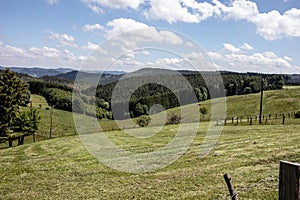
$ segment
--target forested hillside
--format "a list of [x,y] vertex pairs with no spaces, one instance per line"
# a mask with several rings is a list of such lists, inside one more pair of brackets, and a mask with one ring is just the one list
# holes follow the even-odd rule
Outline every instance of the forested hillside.
[[[199,102],[212,98],[206,82],[208,82],[215,92],[214,97],[221,96],[226,93],[227,96],[255,93],[260,91],[262,77],[264,81],[263,86],[265,90],[281,89],[284,84],[284,75],[272,74],[222,72],[221,73],[223,84],[219,79],[219,73],[215,72],[203,72],[181,71],[174,73],[174,71],[157,69],[143,69],[130,74],[126,74],[118,81],[111,83],[105,84],[100,80],[98,85],[91,85],[87,84],[82,88],[76,88],[74,101],[73,111],[90,115],[95,115],[100,119],[104,118],[113,119],[125,119],[131,117],[136,117],[149,114],[149,108],[155,104],[160,104],[166,109],[188,104],[193,102],[188,98],[191,94],[190,88],[187,88],[178,77],[183,76],[189,82],[196,97]],[[45,97],[48,103],[56,108],[68,111],[72,111],[72,96],[74,81],[58,77],[46,76],[39,78],[34,78],[24,74],[18,74],[21,79],[28,83],[31,94],[39,94]],[[114,101],[114,107],[120,110],[117,116],[113,116],[111,110],[111,100],[116,84],[124,86],[123,90],[118,92],[117,96],[118,102]],[[126,91],[133,95],[129,98],[124,97]],[[129,110],[125,108],[125,103],[129,104]],[[167,85],[171,86],[176,89],[172,91]],[[107,81],[108,75],[101,77]],[[141,86],[133,89],[137,85]],[[221,89],[225,87],[225,92]],[[96,110],[93,106],[96,105]]]

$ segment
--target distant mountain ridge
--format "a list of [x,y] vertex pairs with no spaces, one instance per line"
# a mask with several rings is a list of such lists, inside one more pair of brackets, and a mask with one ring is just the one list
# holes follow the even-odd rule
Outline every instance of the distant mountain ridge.
[[[101,72],[96,73],[77,71],[78,70],[74,70],[66,73],[56,75],[55,77],[60,78],[66,79],[70,80],[75,81],[75,80],[89,83],[94,83],[107,84],[112,83],[117,81],[121,78],[123,74],[119,72],[113,72],[115,71],[109,72],[105,72],[101,73]],[[100,82],[99,80],[100,78]]]
[[[33,77],[51,76],[55,76],[59,74],[67,73],[68,72],[73,71],[73,69],[69,68],[63,68],[49,69],[37,67],[28,68],[26,67],[9,67],[10,70],[19,73],[21,73],[29,75]],[[4,67],[0,66],[0,70],[3,70],[7,68],[8,67]]]

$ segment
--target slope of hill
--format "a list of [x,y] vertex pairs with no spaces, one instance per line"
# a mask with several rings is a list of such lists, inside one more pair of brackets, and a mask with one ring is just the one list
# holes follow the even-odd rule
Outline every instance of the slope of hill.
[[[182,157],[166,168],[158,171],[144,174],[129,174],[111,169],[100,163],[84,148],[78,136],[74,136],[54,139],[8,149],[1,149],[0,154],[1,170],[0,199],[113,199],[171,199],[225,199],[230,198],[223,178],[223,173],[231,173],[236,191],[241,199],[278,199],[278,166],[280,160],[286,160],[300,162],[300,137],[298,133],[299,125],[275,126],[246,126],[225,127],[216,147],[209,155],[203,158],[199,157],[199,146],[203,140],[208,124],[203,122],[197,135],[189,150]],[[154,151],[169,138],[173,136],[175,126],[168,126],[163,133],[153,139],[138,139],[117,131],[108,133],[120,147],[134,151]],[[150,127],[143,131],[151,131]]]
[[120,77],[122,77],[123,74],[119,73],[113,73],[115,72],[108,73],[110,72],[106,73],[100,74],[102,73],[97,73],[83,72],[74,70],[69,72],[56,75],[55,77],[62,78],[74,81],[76,78],[76,80],[81,82],[92,83],[97,84],[100,78],[100,84],[107,84],[112,83],[118,81]]
[[[216,146],[210,154],[203,158],[199,157],[199,149],[209,125],[209,122],[201,122],[197,135],[187,152],[179,159],[162,170],[144,174],[130,174],[114,170],[98,162],[83,146],[78,136],[58,137],[63,134],[73,136],[74,126],[71,112],[55,110],[54,133],[54,139],[42,141],[12,148],[0,149],[1,170],[0,199],[7,199],[105,199],[127,199],[131,198],[140,199],[146,198],[155,199],[164,199],[168,198],[179,199],[226,199],[228,194],[223,177],[223,173],[230,173],[234,179],[234,186],[240,198],[245,199],[278,199],[278,168],[280,160],[286,160],[300,163],[300,149],[299,120],[295,119],[284,125],[240,126],[225,126]],[[150,138],[136,138],[121,131],[114,131],[105,133],[113,142],[122,148],[138,153],[154,151],[167,143],[176,133],[178,125],[164,126],[161,132]],[[265,92],[264,113],[288,112],[300,109],[300,104],[297,100],[300,96],[300,87],[289,87],[285,89]],[[258,113],[258,94],[245,95],[229,97],[227,101],[227,115],[231,116],[241,114],[250,115]],[[47,135],[49,128],[49,110],[46,110],[47,104],[41,96],[33,95],[34,108],[41,104],[42,125],[38,133]],[[101,119],[100,124],[108,130],[117,128],[113,121]],[[155,127],[129,129],[129,132],[152,133]],[[205,101],[200,105],[209,107],[209,101]],[[174,108],[167,112],[178,112],[178,108]],[[189,126],[195,126],[198,124],[190,123]],[[84,121],[87,116],[81,115]]]

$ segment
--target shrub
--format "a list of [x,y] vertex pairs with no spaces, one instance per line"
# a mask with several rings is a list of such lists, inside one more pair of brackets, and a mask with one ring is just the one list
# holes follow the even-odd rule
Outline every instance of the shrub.
[[151,120],[150,116],[146,115],[143,115],[137,118],[137,123],[140,127],[144,127],[148,125],[151,121]]
[[297,111],[295,114],[295,118],[300,118],[300,111]]
[[172,125],[179,124],[181,121],[181,116],[179,114],[174,113],[170,114],[170,115],[167,120],[167,123],[165,124]]

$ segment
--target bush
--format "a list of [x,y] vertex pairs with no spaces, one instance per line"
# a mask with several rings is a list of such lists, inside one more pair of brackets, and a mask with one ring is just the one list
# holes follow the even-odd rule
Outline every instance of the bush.
[[300,111],[297,111],[295,114],[295,118],[300,118]]
[[151,120],[150,116],[146,115],[143,115],[138,118],[137,119],[136,123],[137,121],[137,123],[140,127],[144,127],[148,125],[150,125],[148,124],[152,121]]
[[181,121],[181,116],[179,114],[174,113],[170,114],[170,115],[167,120],[167,123],[165,124],[172,125],[179,124]]

